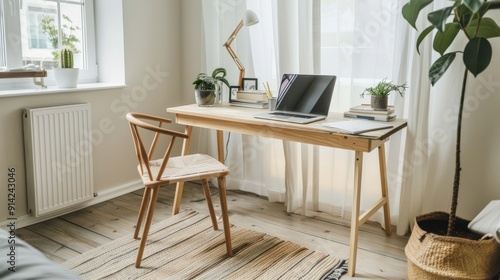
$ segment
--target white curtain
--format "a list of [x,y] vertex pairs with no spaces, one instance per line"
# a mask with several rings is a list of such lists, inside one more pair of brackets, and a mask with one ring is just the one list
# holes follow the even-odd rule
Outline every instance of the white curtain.
[[[429,134],[430,82],[428,78],[428,70],[431,64],[431,51],[432,49],[431,40],[424,40],[420,46],[420,56],[416,51],[414,46],[418,35],[409,24],[400,17],[401,24],[398,24],[400,37],[402,50],[401,52],[400,66],[395,69],[401,69],[400,77],[410,77],[410,87],[407,95],[408,101],[408,118],[407,137],[405,145],[403,169],[398,173],[402,176],[388,176],[402,181],[401,198],[399,209],[399,214],[397,232],[399,234],[405,234],[413,223],[413,218],[423,212],[423,205],[425,197],[425,188],[428,176],[429,150],[428,140]],[[423,30],[426,26],[426,17],[419,17],[417,24],[418,30]],[[430,10],[427,7],[424,12]]]
[[[408,132],[397,133],[386,145],[389,191],[392,223],[402,225],[404,233],[415,211],[400,206],[400,196],[406,204],[420,190],[419,181],[411,181],[423,173],[425,164],[416,166],[404,161],[404,154],[411,158],[420,147],[417,143],[426,137],[427,125],[427,100],[420,94],[427,91],[428,84],[422,83],[426,74],[419,69],[427,69],[425,62],[428,58],[414,54],[415,38],[408,35],[408,24],[401,18],[401,8],[404,1],[391,1],[313,0],[307,1],[289,0],[204,1],[203,8],[207,72],[216,67],[225,67],[228,71],[229,79],[235,86],[239,70],[222,45],[242,18],[247,8],[253,10],[260,18],[260,24],[242,28],[232,46],[246,69],[246,77],[259,78],[259,86],[266,80],[276,92],[282,73],[301,73],[334,74],[337,79],[330,111],[343,112],[355,105],[368,102],[358,97],[365,87],[372,86],[384,78],[400,83],[409,82],[410,90],[404,98],[393,94],[391,102],[396,105],[398,117],[418,118],[419,122],[410,122]],[[269,197],[271,201],[285,202],[288,211],[309,215],[315,215],[316,210],[350,218],[353,190],[354,152],[343,150],[232,133],[226,133],[226,163],[232,172],[227,187],[252,192]],[[364,157],[361,210],[372,206],[380,198],[380,181],[377,150]],[[204,148],[215,154],[215,134],[206,131],[203,139],[211,139]],[[372,218],[380,222],[384,218],[381,212]],[[420,104],[409,110],[408,103]],[[413,208],[418,208],[421,202],[415,201]],[[406,133],[410,138],[405,150]]]
[[[459,54],[444,76],[431,88],[427,76],[432,61],[437,58],[436,53],[432,51],[431,39],[429,35],[420,47],[420,56],[415,53],[409,56],[409,68],[411,72],[411,86],[408,134],[405,155],[405,166],[403,174],[402,197],[398,227],[398,233],[404,233],[413,222],[414,216],[432,211],[450,211],[452,189],[455,165],[455,150],[458,108],[464,68],[461,54]],[[500,97],[500,85],[498,77],[499,64],[494,62],[499,60],[500,39],[492,39],[492,44],[494,55],[488,68],[475,78],[469,73],[464,106],[464,118],[462,124],[462,143],[461,148],[462,168],[457,215],[467,219],[473,219],[491,200],[500,199],[500,177],[497,169],[500,164],[500,147],[498,143],[500,136],[500,127],[496,122]],[[423,14],[451,5],[449,1],[440,0],[427,7]],[[462,51],[466,41],[461,33],[449,49]],[[417,27],[420,31],[429,25],[424,16],[420,16]],[[500,11],[489,11],[486,16],[499,22]],[[410,36],[416,36],[416,32],[410,28]],[[415,48],[413,43],[411,50]]]

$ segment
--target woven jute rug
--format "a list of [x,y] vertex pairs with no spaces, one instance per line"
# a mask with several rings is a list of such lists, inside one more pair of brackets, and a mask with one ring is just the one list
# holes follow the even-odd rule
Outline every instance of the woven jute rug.
[[84,279],[271,279],[337,279],[345,270],[345,262],[333,256],[307,249],[291,242],[281,240],[270,235],[232,226],[231,234],[234,256],[227,258],[223,230],[214,231],[208,216],[192,210],[186,210],[178,214],[152,226],[150,232],[145,250],[141,268],[134,267],[139,241],[132,238],[132,234],[86,252],[64,263],[64,266],[77,273]]

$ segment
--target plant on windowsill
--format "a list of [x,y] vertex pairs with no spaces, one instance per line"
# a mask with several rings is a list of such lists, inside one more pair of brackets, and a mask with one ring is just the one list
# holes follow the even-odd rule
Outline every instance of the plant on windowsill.
[[401,85],[397,85],[390,81],[387,81],[387,77],[382,80],[374,87],[367,88],[361,93],[360,97],[364,97],[366,95],[371,95],[371,107],[376,110],[387,110],[388,102],[388,96],[393,92],[398,92],[403,98],[407,86],[407,82]]
[[212,75],[210,75],[203,73],[198,74],[197,78],[193,83],[195,86],[195,95],[196,103],[200,106],[214,106],[218,98],[220,100],[221,95],[220,88],[221,90],[220,83],[222,83],[229,87],[229,82],[225,78],[226,74],[226,70],[223,68],[216,68],[212,73]]
[[[434,62],[429,71],[429,78],[433,86],[444,74],[453,62],[456,56],[461,54],[465,68],[462,84],[458,115],[455,157],[455,172],[453,186],[451,210],[449,214],[444,212],[434,212],[416,217],[413,231],[405,250],[408,261],[408,275],[410,279],[497,279],[500,272],[500,246],[491,235],[475,235],[467,228],[469,221],[456,217],[456,213],[460,181],[461,163],[460,157],[462,120],[467,80],[469,72],[476,76],[489,66],[492,56],[492,47],[488,39],[500,36],[500,28],[493,18],[484,16],[490,10],[500,8],[500,1],[468,0],[454,0],[450,6],[428,13],[427,18],[431,25],[421,32],[417,40],[417,51],[420,44],[428,34],[436,30],[433,40],[433,47],[441,56]],[[402,9],[403,16],[412,27],[416,28],[415,24],[419,14],[423,9],[433,2],[433,0],[410,0]],[[463,51],[452,51],[445,53],[456,37],[458,42],[466,41]],[[459,33],[466,36],[457,37]]]
[[[80,43],[80,39],[74,34],[80,32],[81,29],[78,25],[74,24],[70,17],[62,13],[62,21],[59,29],[55,21],[54,17],[46,15],[41,19],[40,24],[43,32],[47,37],[52,47],[53,65],[49,69],[55,68],[59,60],[59,47],[64,46],[69,48],[73,51],[75,55],[81,53],[76,46]],[[59,38],[61,38],[61,44],[59,44]]]
[[74,57],[72,49],[64,47],[59,50],[58,54],[59,60],[59,67],[53,69],[54,73],[54,77],[59,88],[76,88],[78,80],[79,70],[78,68],[73,68],[74,64]]

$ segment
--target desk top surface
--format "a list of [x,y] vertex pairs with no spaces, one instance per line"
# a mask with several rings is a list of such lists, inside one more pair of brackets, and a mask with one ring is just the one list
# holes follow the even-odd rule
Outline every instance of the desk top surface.
[[335,135],[340,135],[352,137],[358,137],[368,139],[381,140],[386,138],[397,132],[407,126],[407,120],[399,119],[389,122],[380,122],[391,125],[394,127],[385,129],[367,132],[354,135],[337,132],[320,124],[324,123],[347,120],[354,120],[349,118],[344,118],[341,113],[330,113],[326,119],[307,124],[299,124],[280,121],[268,120],[255,118],[254,115],[267,111],[269,109],[258,109],[242,107],[232,106],[228,104],[218,104],[212,107],[201,107],[194,104],[167,108],[167,112],[186,116],[199,117],[216,121],[223,121],[236,123],[240,124],[257,125],[264,127],[273,127],[291,130],[300,130],[304,132],[310,131],[313,132],[322,132]]

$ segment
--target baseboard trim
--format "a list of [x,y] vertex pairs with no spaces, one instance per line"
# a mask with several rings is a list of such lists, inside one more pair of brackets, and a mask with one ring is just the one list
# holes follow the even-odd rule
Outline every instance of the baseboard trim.
[[[20,228],[24,227],[47,220],[66,214],[103,202],[120,196],[140,189],[145,188],[141,180],[138,180],[122,185],[108,189],[98,193],[98,195],[91,200],[82,203],[77,205],[72,206],[62,210],[51,213],[41,217],[36,217],[30,214],[20,216],[15,220],[16,228]],[[14,220],[8,220],[0,222],[0,226],[2,227],[6,226]]]

